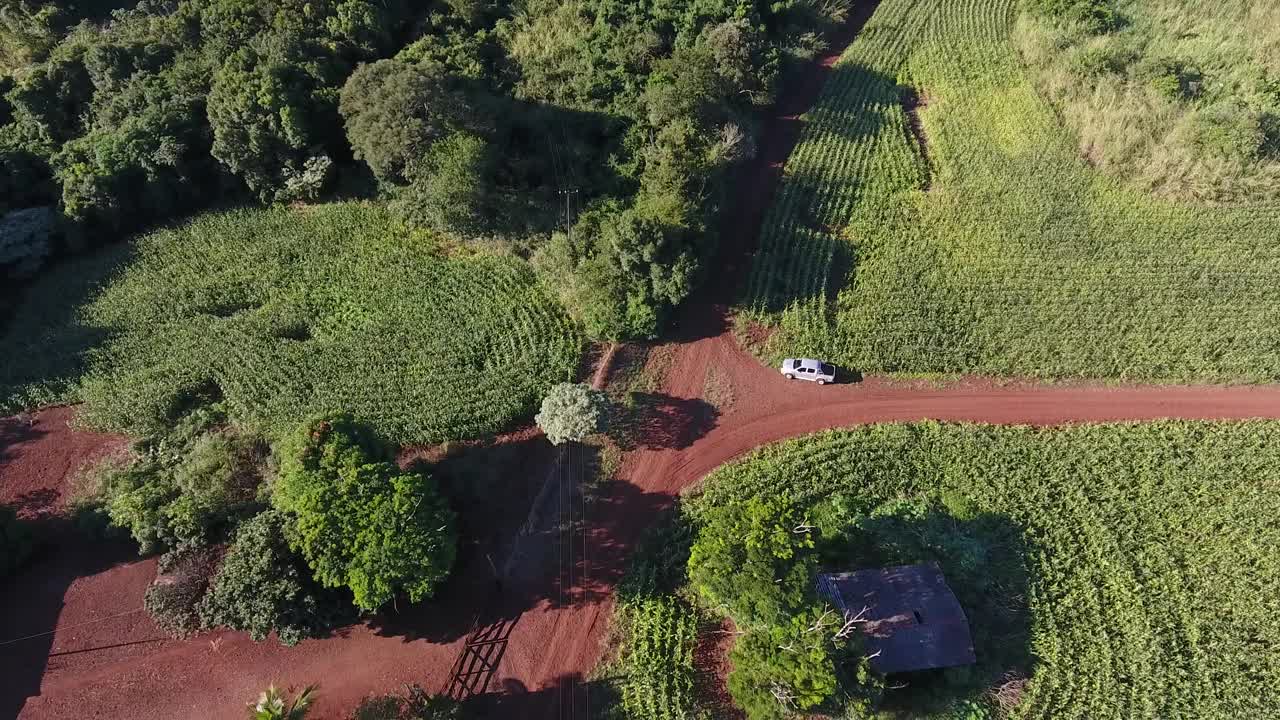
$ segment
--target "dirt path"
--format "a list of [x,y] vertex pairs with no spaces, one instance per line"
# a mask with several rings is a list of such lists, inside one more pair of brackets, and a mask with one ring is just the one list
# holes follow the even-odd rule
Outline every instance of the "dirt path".
[[[478,549],[458,571],[443,597],[420,608],[290,649],[251,641],[239,633],[212,633],[184,642],[162,639],[144,615],[112,616],[138,609],[153,566],[118,546],[54,548],[76,557],[46,572],[37,565],[0,588],[0,641],[57,625],[57,632],[30,645],[0,646],[0,717],[241,718],[244,703],[270,681],[289,687],[320,681],[321,701],[312,717],[344,718],[363,694],[391,691],[410,681],[436,691],[455,685],[459,658],[491,663],[497,672],[477,674],[488,686],[491,717],[587,720],[592,688],[582,680],[598,661],[614,588],[632,546],[681,492],[718,466],[762,444],[823,429],[872,422],[930,419],[1049,425],[1073,422],[1165,418],[1280,418],[1280,387],[1156,387],[1050,386],[963,381],[941,386],[899,383],[872,377],[861,383],[823,388],[785,380],[741,350],[730,334],[725,300],[732,297],[785,160],[799,135],[799,114],[813,101],[835,59],[875,6],[862,3],[830,55],[790,85],[774,116],[767,120],[758,158],[740,174],[737,207],[726,211],[725,246],[714,279],[682,314],[666,383],[652,400],[653,414],[613,482],[600,489],[599,501],[588,505],[569,492],[555,499],[564,520],[580,529],[563,535],[550,556],[529,565],[499,589]],[[0,500],[11,503],[24,498],[53,507],[70,471],[83,460],[106,451],[120,440],[66,430],[66,409],[40,415],[36,432],[10,427],[0,435]],[[524,509],[536,486],[493,501]],[[591,458],[570,452],[565,472],[580,473]],[[516,518],[492,518],[495,525],[519,524]],[[467,642],[474,617],[482,630]],[[485,520],[483,506],[467,516]]]

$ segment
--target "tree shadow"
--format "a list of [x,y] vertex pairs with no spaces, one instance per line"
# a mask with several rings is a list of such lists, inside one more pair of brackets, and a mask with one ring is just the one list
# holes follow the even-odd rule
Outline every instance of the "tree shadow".
[[409,468],[436,479],[457,516],[459,539],[457,558],[451,575],[431,599],[417,603],[397,602],[377,612],[367,623],[379,635],[401,637],[407,642],[417,640],[446,643],[467,635],[476,623],[504,616],[516,616],[529,606],[502,608],[500,616],[492,598],[498,594],[501,569],[513,537],[520,534],[544,487],[548,469],[554,458],[554,449],[542,436],[508,437],[482,442],[442,446],[408,462]]
[[45,669],[51,657],[70,653],[51,654],[57,623],[63,607],[64,595],[75,580],[102,572],[120,564],[137,561],[136,545],[127,540],[95,538],[77,529],[69,518],[59,515],[40,514],[29,521],[36,549],[25,565],[11,576],[0,581],[0,641],[0,667],[5,668],[5,680],[0,685],[0,717],[17,717],[28,698],[39,694]]
[[497,691],[471,699],[463,705],[462,716],[465,720],[509,720],[516,718],[533,720],[571,717],[592,720],[605,717],[605,709],[619,706],[621,698],[615,687],[603,680],[588,680],[577,674],[567,674],[559,677],[541,688],[531,690],[518,680],[506,678]]
[[620,448],[628,451],[638,449],[685,449],[716,426],[720,413],[716,407],[701,398],[684,399],[658,393],[631,393],[625,403],[616,408],[611,421],[609,435]]
[[109,247],[75,258],[65,258],[47,267],[17,292],[13,315],[0,330],[0,404],[15,406],[47,403],[50,395],[59,395],[76,382],[84,371],[91,351],[101,345],[111,334],[111,329],[87,323],[80,313],[117,271],[133,258],[134,250],[130,243],[117,243]]
[[573,209],[580,209],[593,199],[626,191],[626,182],[607,158],[621,154],[627,119],[606,113],[575,109],[495,94],[482,84],[464,84],[464,94],[475,107],[469,115],[471,131],[487,139],[496,158],[485,215],[486,230],[512,239],[564,229],[565,199],[559,191],[574,190]]
[[966,615],[977,661],[974,665],[892,674],[886,678],[888,688],[882,702],[883,710],[911,715],[941,712],[963,700],[980,701],[1012,678],[1028,678],[1034,661],[1030,647],[1029,581],[1027,559],[1032,551],[1024,527],[1005,515],[972,511],[966,507],[949,508],[940,502],[912,503],[894,501],[856,518],[841,531],[824,535],[817,549],[824,568],[834,572],[920,563],[937,563]]

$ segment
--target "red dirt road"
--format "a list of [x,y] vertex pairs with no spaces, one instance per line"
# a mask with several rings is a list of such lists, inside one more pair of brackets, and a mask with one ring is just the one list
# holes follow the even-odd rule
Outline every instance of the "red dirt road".
[[[624,568],[629,551],[664,509],[672,507],[678,495],[719,466],[768,443],[831,428],[877,422],[933,420],[1038,425],[1171,418],[1198,419],[1280,418],[1280,386],[1218,387],[994,384],[976,379],[939,386],[923,383],[908,384],[874,377],[861,383],[821,387],[800,381],[788,382],[774,369],[763,367],[724,332],[679,345],[663,389],[668,404],[715,417],[709,420],[687,419],[688,433],[675,432],[667,446],[643,448],[629,453],[598,514],[587,518],[590,527],[574,543],[583,549],[575,558],[573,593],[585,599],[565,608],[542,607],[525,615],[515,627],[498,680],[530,688],[563,688],[567,678],[585,677],[597,663],[611,610],[610,591]],[[589,689],[579,683],[575,692],[557,689],[542,716],[548,718],[588,718]],[[711,373],[720,395],[734,398],[718,413],[701,402]]]
[[[540,462],[513,469],[508,488],[481,505],[462,509],[465,537],[485,534],[485,544],[470,548],[441,599],[292,649],[253,641],[238,633],[211,633],[186,642],[164,639],[138,610],[155,562],[138,560],[127,543],[87,545],[55,520],[41,530],[50,543],[27,571],[0,583],[0,718],[227,718],[243,718],[244,704],[270,681],[292,689],[318,680],[322,687],[314,718],[345,718],[362,696],[417,682],[432,691],[447,688],[474,616],[491,629],[484,643],[471,643],[466,653],[496,647],[500,654],[486,656],[497,668],[487,688],[492,718],[586,719],[593,700],[584,678],[597,663],[611,608],[611,594],[631,548],[682,492],[717,466],[766,443],[815,431],[860,423],[929,419],[1038,425],[1173,417],[1205,419],[1280,418],[1280,387],[1138,387],[1003,385],[977,380],[938,385],[871,378],[862,383],[823,387],[784,380],[740,349],[729,332],[724,300],[731,297],[784,162],[799,133],[798,114],[811,103],[844,43],[836,42],[832,53],[791,86],[766,124],[758,159],[739,175],[738,207],[728,209],[722,260],[712,274],[717,280],[684,312],[663,390],[648,399],[645,421],[615,480],[601,488],[591,504],[572,492],[554,499],[561,519],[580,528],[553,540],[554,557],[532,556],[498,589],[483,557],[500,532],[520,523],[501,513],[524,514],[541,480]],[[83,461],[107,451],[120,440],[66,429],[67,409],[42,412],[34,434],[0,424],[0,502],[41,499],[42,507],[55,508],[70,472]],[[849,24],[847,42],[875,5],[863,4]],[[579,475],[588,458],[571,452],[566,472]],[[56,627],[56,634],[6,645],[4,641]],[[545,457],[545,449],[530,448],[531,457]]]

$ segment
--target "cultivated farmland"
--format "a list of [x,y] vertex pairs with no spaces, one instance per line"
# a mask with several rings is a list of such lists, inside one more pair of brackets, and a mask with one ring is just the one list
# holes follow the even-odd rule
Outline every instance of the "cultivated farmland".
[[[773,361],[783,355],[816,355],[862,370],[920,374],[969,372],[1054,378],[1087,377],[1152,380],[1265,382],[1280,378],[1280,244],[1280,210],[1275,206],[1193,208],[1145,195],[1089,167],[1050,106],[1033,88],[1009,39],[1018,9],[1013,0],[886,0],[837,65],[786,167],[784,181],[767,216],[742,302],[748,318],[780,328],[759,351]],[[918,124],[903,108],[918,104]]]
[[[738,568],[730,597],[765,597],[776,584],[791,586],[795,568],[861,568],[934,560],[939,562],[968,615],[980,664],[964,675],[911,677],[907,686],[885,695],[885,710],[910,708],[912,717],[948,708],[1003,705],[1013,718],[1220,718],[1275,717],[1280,710],[1276,597],[1280,596],[1280,499],[1280,426],[1273,422],[1220,423],[1160,422],[1047,429],[943,424],[881,425],[819,434],[767,447],[712,474],[685,507],[684,518],[703,530],[692,554],[746,553],[768,529],[742,537],[706,537],[716,515],[768,510],[788,530],[795,524],[812,538],[787,559],[765,558],[763,577],[749,561]],[[755,632],[760,628],[735,615],[740,626]],[[690,563],[691,578],[707,577]]]
[[549,385],[571,378],[581,351],[581,336],[559,306],[540,290],[526,264],[514,258],[482,253],[445,255],[427,238],[398,229],[380,208],[357,204],[337,204],[305,209],[244,210],[205,215],[179,227],[154,233],[104,255],[69,263],[44,276],[29,293],[2,342],[5,360],[0,366],[0,397],[8,409],[55,400],[85,400],[82,417],[94,426],[138,434],[163,431],[181,411],[201,401],[224,399],[230,418],[243,427],[275,437],[314,412],[346,408],[398,443],[428,442],[494,433],[531,411]]

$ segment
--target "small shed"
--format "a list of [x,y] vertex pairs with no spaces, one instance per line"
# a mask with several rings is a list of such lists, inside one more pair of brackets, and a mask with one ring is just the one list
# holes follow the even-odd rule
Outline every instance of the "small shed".
[[976,662],[970,630],[965,613],[937,565],[930,563],[839,573],[821,574],[818,579],[818,591],[849,617],[862,613],[863,622],[859,626],[864,635],[871,668],[882,675],[971,664]]

